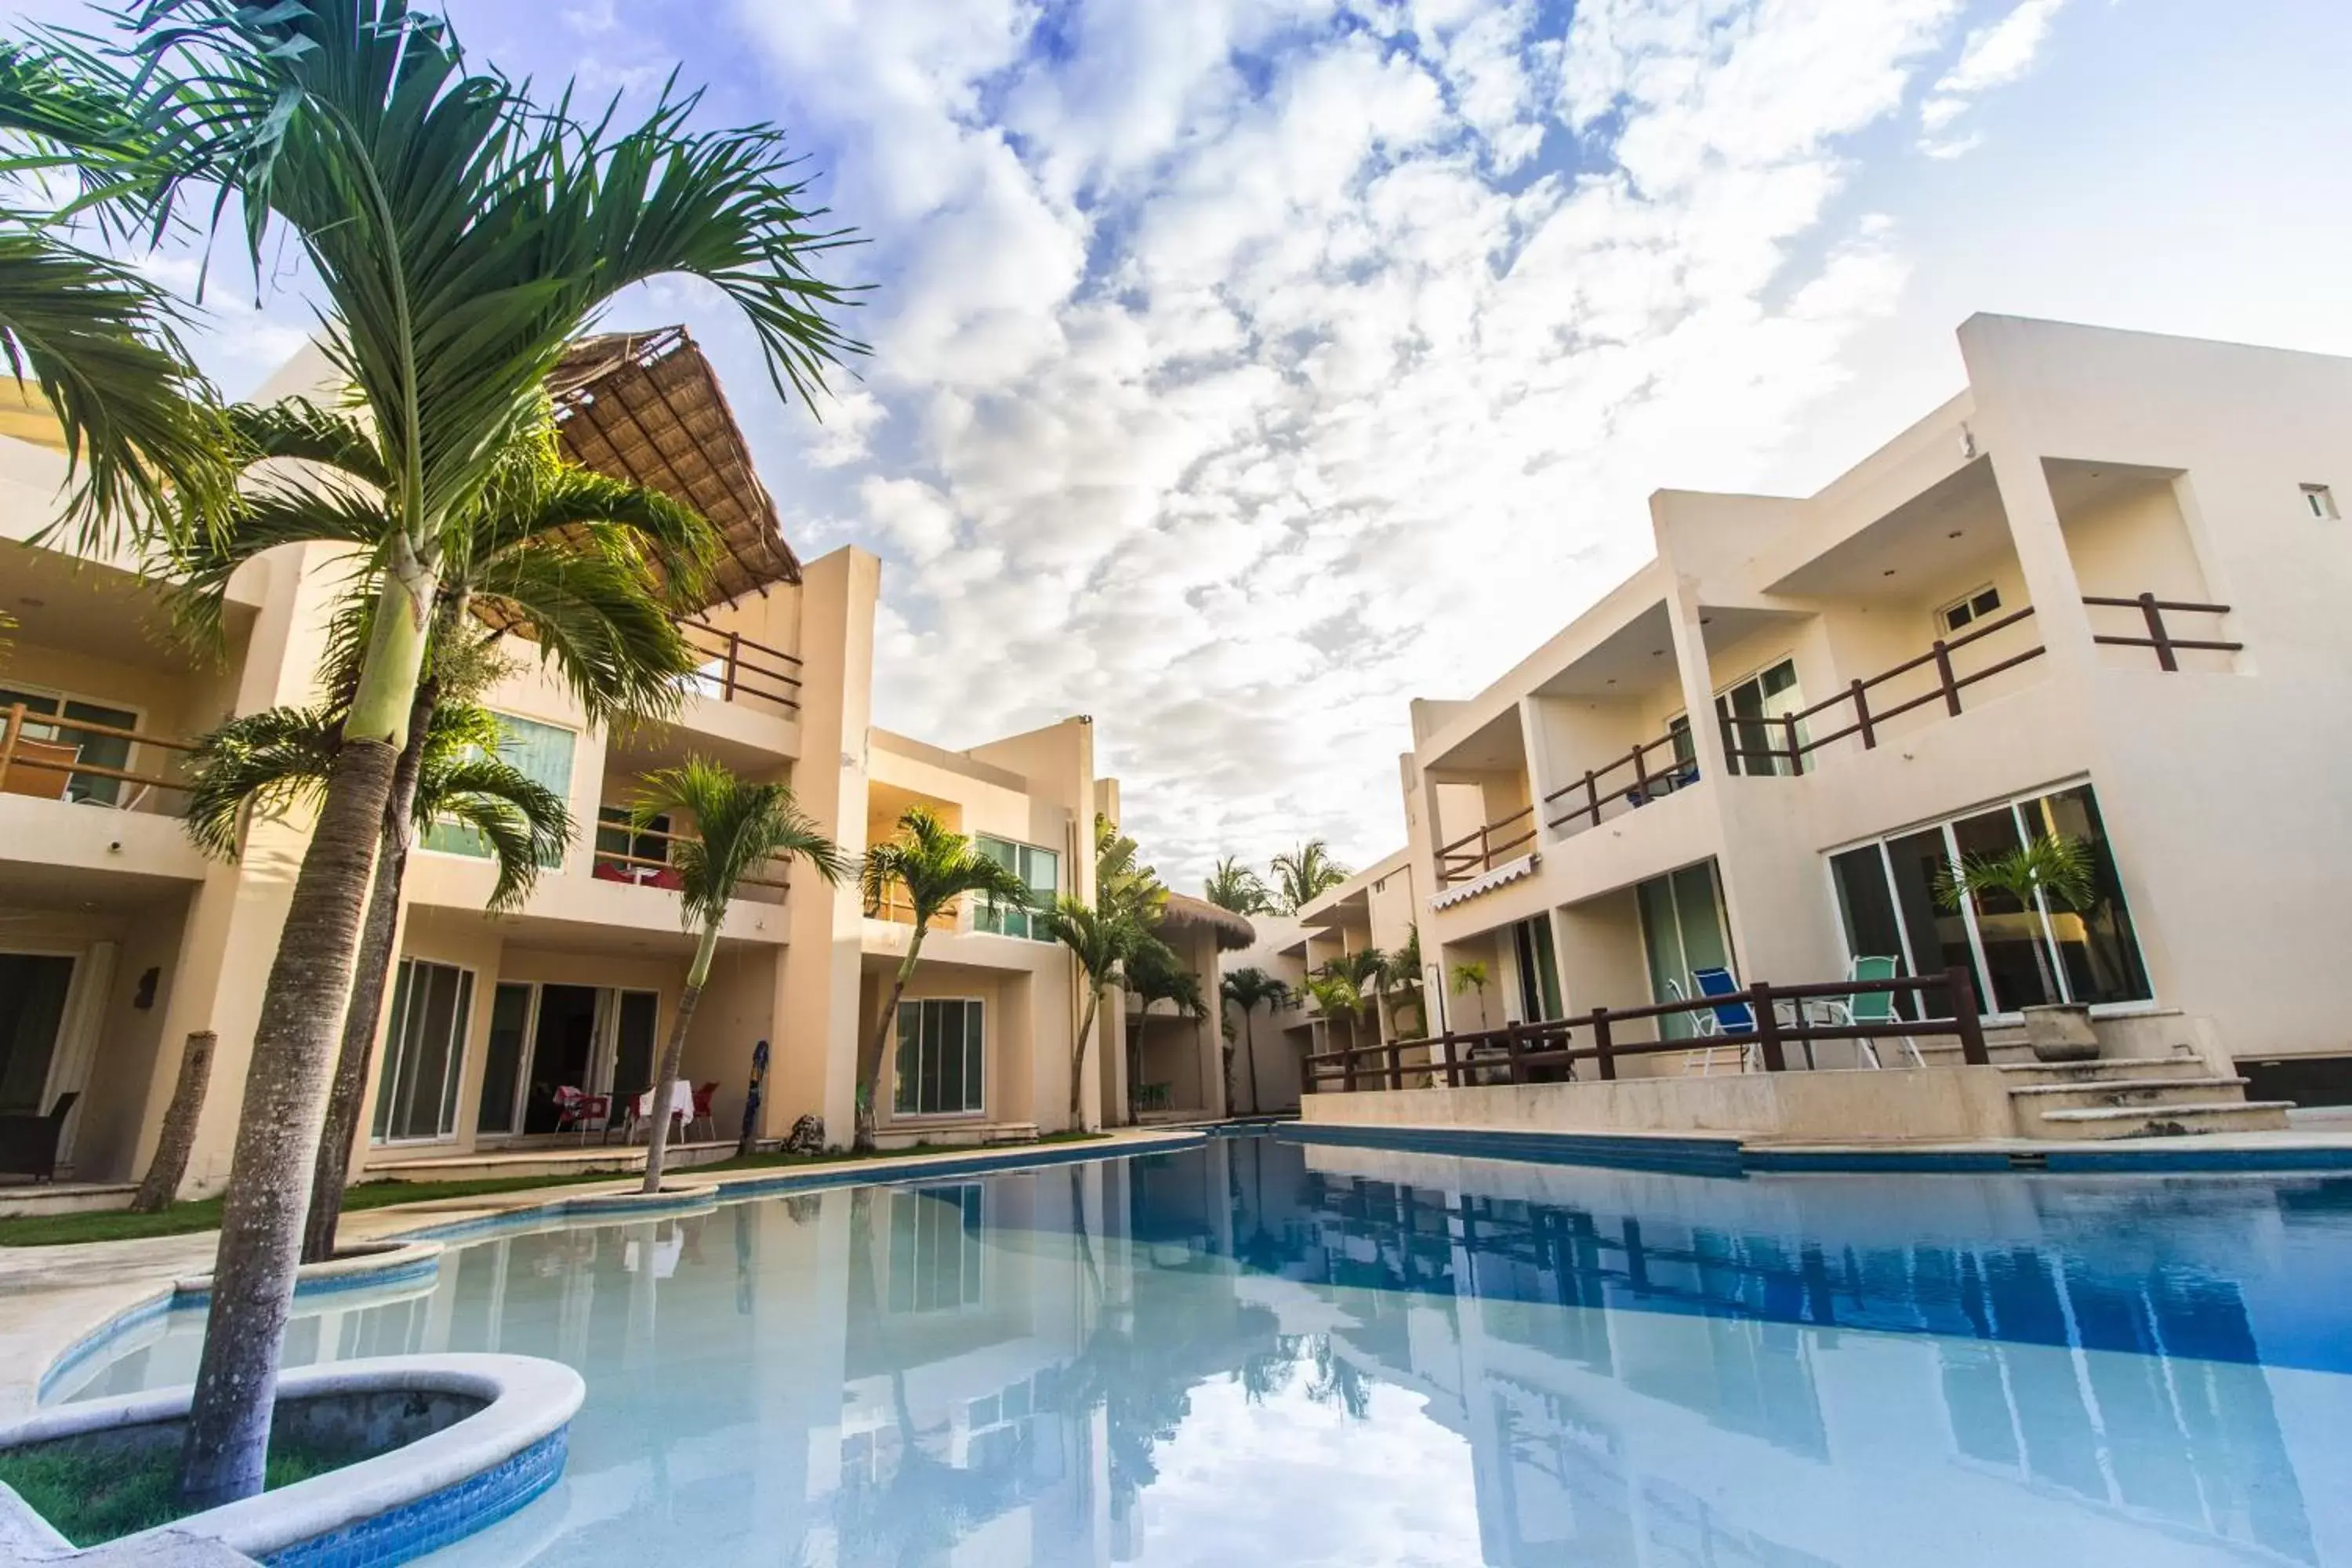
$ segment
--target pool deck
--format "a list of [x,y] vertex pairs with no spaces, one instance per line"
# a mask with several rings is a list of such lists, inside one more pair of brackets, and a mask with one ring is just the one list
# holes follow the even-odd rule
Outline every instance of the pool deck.
[[[43,1247],[0,1247],[0,1426],[33,1414],[42,1380],[60,1360],[107,1325],[156,1303],[179,1282],[209,1272],[217,1243],[216,1230],[164,1237]],[[774,1191],[901,1181],[933,1171],[959,1174],[976,1170],[1105,1158],[1194,1146],[1205,1136],[1198,1131],[1116,1130],[1103,1140],[1047,1145],[939,1151],[858,1161],[718,1173],[677,1172],[680,1185],[717,1189],[713,1202],[742,1190]],[[625,1175],[606,1183],[586,1183],[424,1202],[352,1213],[339,1226],[339,1239],[347,1246],[498,1224],[537,1210],[633,1194],[639,1183]]]

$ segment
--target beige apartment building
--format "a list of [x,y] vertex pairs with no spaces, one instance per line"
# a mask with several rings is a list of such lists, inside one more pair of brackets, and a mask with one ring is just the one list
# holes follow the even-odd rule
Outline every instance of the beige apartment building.
[[[1966,968],[1996,1026],[2038,1002],[2086,1002],[2112,1056],[2194,1051],[2251,1072],[2257,1094],[2340,1100],[2352,1093],[2352,1024],[2329,995],[2352,845],[2346,786],[2352,586],[2352,360],[2008,318],[1976,316],[1958,330],[1967,389],[1810,498],[1659,491],[1651,501],[1656,556],[1489,687],[1464,701],[1415,701],[1402,775],[1421,938],[1433,970],[1477,960],[1496,977],[1495,1024],[1663,1001],[1715,965],[1748,983],[1838,980],[1858,957],[1893,957],[1906,973]],[[2098,890],[2087,911],[1939,900],[1934,875],[1952,856],[1995,852],[2053,833],[2091,847]],[[1455,1028],[1476,1026],[1449,995]]]
[[[484,699],[504,721],[508,758],[566,796],[581,833],[514,913],[485,913],[493,873],[478,845],[446,828],[424,835],[407,875],[398,963],[356,1163],[366,1172],[620,1142],[617,1107],[651,1080],[692,952],[667,863],[669,825],[633,834],[625,820],[645,773],[699,755],[793,787],[800,803],[852,857],[887,835],[906,807],[923,804],[1020,872],[1038,895],[1093,896],[1092,817],[1118,811],[1116,784],[1096,775],[1092,722],[1084,717],[956,752],[877,728],[869,720],[880,562],[851,547],[803,564],[791,552],[708,364],[682,331],[583,342],[561,379],[565,442],[576,460],[679,495],[720,524],[730,545],[712,602],[684,624],[710,660],[677,713],[608,732],[593,726],[526,643],[509,637],[516,669]],[[247,565],[231,584],[224,647],[201,657],[173,637],[162,593],[122,561],[80,560],[28,542],[53,518],[64,460],[52,445],[0,436],[0,607],[13,619],[0,668],[0,1114],[42,1115],[74,1095],[60,1137],[61,1173],[81,1182],[134,1180],[151,1158],[190,1036],[208,1030],[219,1042],[186,1189],[212,1191],[225,1179],[250,1037],[307,825],[257,816],[234,864],[200,856],[178,821],[188,740],[234,714],[311,700],[328,611],[344,581],[328,547],[284,548]],[[801,866],[761,879],[735,901],[686,1047],[684,1077],[718,1089],[693,1142],[732,1147],[757,1041],[769,1040],[773,1059],[757,1132],[774,1139],[814,1113],[837,1144],[853,1126],[858,1040],[875,1023],[912,929],[905,908],[863,909],[855,885],[829,887]],[[1067,1127],[1079,981],[1068,954],[1019,910],[966,901],[938,922],[899,1014],[877,1117],[884,1143],[1014,1140]],[[1085,1067],[1083,1121],[1124,1120],[1127,1109],[1115,1008]],[[557,1131],[562,1089],[614,1098],[615,1127]],[[297,363],[264,394],[300,387],[316,368]]]

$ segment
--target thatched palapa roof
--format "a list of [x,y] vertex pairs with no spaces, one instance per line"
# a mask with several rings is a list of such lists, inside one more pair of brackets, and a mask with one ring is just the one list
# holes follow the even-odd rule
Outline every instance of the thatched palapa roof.
[[1227,952],[1245,950],[1255,944],[1256,939],[1254,925],[1244,917],[1198,898],[1170,891],[1161,909],[1160,923],[1176,927],[1207,927],[1214,930],[1218,950]]
[[747,443],[708,360],[682,325],[647,332],[602,334],[577,341],[550,380],[566,457],[586,468],[660,491],[696,509],[720,531],[726,549],[713,574],[710,602],[730,601],[777,582],[800,583],[802,566],[783,539],[775,505],[757,476]]

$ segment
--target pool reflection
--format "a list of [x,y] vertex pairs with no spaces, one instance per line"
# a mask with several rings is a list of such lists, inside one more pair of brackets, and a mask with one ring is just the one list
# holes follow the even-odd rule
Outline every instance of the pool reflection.
[[[751,1200],[687,1219],[515,1234],[452,1251],[430,1289],[304,1311],[290,1343],[301,1361],[446,1348],[551,1354],[582,1368],[591,1385],[563,1483],[541,1502],[436,1563],[1049,1563],[1262,1562],[1714,1564],[2352,1562],[2345,1489],[2324,1481],[2352,1456],[2352,1384],[2332,1302],[2344,1300],[2348,1210],[2340,1184],[2084,1183],[1998,1179],[1718,1181],[1377,1153],[1238,1136],[1178,1153],[1076,1163],[959,1182]],[[96,1374],[83,1394],[186,1380],[194,1336],[182,1324]]]

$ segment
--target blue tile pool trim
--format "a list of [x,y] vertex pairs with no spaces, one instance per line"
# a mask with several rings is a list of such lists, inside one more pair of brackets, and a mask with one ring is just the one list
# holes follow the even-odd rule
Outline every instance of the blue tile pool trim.
[[[355,1290],[372,1290],[433,1278],[438,1273],[438,1257],[428,1257],[399,1262],[381,1269],[351,1272],[308,1279],[299,1278],[293,1293],[298,1300]],[[198,1289],[182,1288],[174,1290],[169,1304],[174,1309],[207,1307],[212,1290],[208,1287]]]
[[265,1560],[273,1568],[343,1568],[406,1563],[477,1532],[521,1509],[551,1488],[562,1475],[568,1453],[568,1425],[492,1468],[427,1496],[330,1533],[273,1553]]
[[1954,1150],[1890,1148],[1816,1150],[1747,1146],[1735,1135],[1686,1137],[1293,1123],[1278,1128],[1276,1137],[1300,1142],[1470,1157],[1600,1166],[1714,1177],[1799,1173],[2026,1174],[2254,1174],[2352,1170],[2352,1146],[2177,1147],[2165,1141],[2094,1149],[2033,1148]]
[[1585,1164],[1712,1177],[1740,1177],[1743,1173],[1741,1144],[1734,1138],[1511,1132],[1452,1129],[1402,1128],[1299,1123],[1282,1127],[1275,1136],[1297,1142],[1549,1163]]

